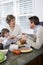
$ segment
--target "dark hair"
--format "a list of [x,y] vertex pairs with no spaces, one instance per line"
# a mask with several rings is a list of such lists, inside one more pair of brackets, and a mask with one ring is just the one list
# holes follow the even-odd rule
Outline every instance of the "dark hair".
[[11,15],[8,15],[6,18],[7,24],[8,22],[8,25],[13,18],[15,21],[15,16]]
[[4,37],[4,34],[8,32],[9,32],[9,30],[5,28],[3,28],[1,32],[2,37]]
[[29,17],[29,21],[30,19],[32,23],[33,21],[35,25],[39,25],[39,18],[37,16],[36,16]]

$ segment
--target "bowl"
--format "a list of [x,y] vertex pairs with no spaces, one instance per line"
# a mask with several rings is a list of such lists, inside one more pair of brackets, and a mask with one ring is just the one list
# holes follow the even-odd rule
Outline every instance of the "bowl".
[[5,50],[0,50],[0,52],[2,52],[6,55],[8,51],[8,49],[3,49]]
[[11,44],[9,48],[10,51],[13,51],[14,49],[18,49],[18,45],[14,44]]

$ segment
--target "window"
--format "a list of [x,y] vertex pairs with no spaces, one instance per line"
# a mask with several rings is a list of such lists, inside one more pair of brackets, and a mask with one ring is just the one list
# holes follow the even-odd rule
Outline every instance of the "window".
[[0,21],[1,24],[0,25],[3,25],[0,27],[0,31],[3,27],[6,27],[6,23],[7,25],[5,18],[6,20],[6,16],[9,14],[14,14],[13,11],[14,13],[13,8],[13,0],[3,0],[5,1],[1,0],[0,1],[0,15],[1,19],[0,17],[1,23]]
[[34,15],[34,0],[18,0],[16,1],[17,7],[17,11],[18,23],[20,26],[23,32],[27,32],[30,28],[29,27],[29,23],[30,25],[28,18],[33,15]]
[[20,25],[22,31],[27,32],[28,30],[29,28],[30,30],[29,26],[29,22],[28,18],[33,15],[34,15],[34,0],[0,0],[0,12],[1,24],[2,22],[3,26],[6,26],[6,24],[5,20],[7,15],[9,14],[13,14],[16,18],[16,23]]

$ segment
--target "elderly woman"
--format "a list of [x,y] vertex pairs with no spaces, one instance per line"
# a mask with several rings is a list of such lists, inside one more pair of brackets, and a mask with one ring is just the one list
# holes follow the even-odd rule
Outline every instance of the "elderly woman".
[[15,21],[15,17],[12,15],[8,15],[6,18],[6,20],[8,24],[7,28],[9,29],[11,35],[15,37],[16,36],[20,35],[21,33],[21,31],[19,27],[16,23]]
[[15,20],[15,16],[11,15],[9,15],[6,17],[6,21],[8,25],[5,27],[9,30],[10,34],[9,38],[12,39],[12,43],[14,43],[18,41],[21,37],[22,33],[21,35],[21,30],[19,26],[16,24]]
[[15,22],[15,17],[13,15],[9,15],[6,17],[6,21],[8,24],[7,28],[10,32],[10,38],[16,40],[18,40],[22,38],[23,41],[24,39],[22,35],[21,30],[17,24]]

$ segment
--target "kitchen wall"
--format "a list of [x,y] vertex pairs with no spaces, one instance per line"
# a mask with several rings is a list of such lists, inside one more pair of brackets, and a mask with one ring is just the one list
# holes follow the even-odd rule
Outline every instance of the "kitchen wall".
[[43,0],[35,0],[35,15],[36,15],[40,18],[40,22],[42,22],[43,20]]

